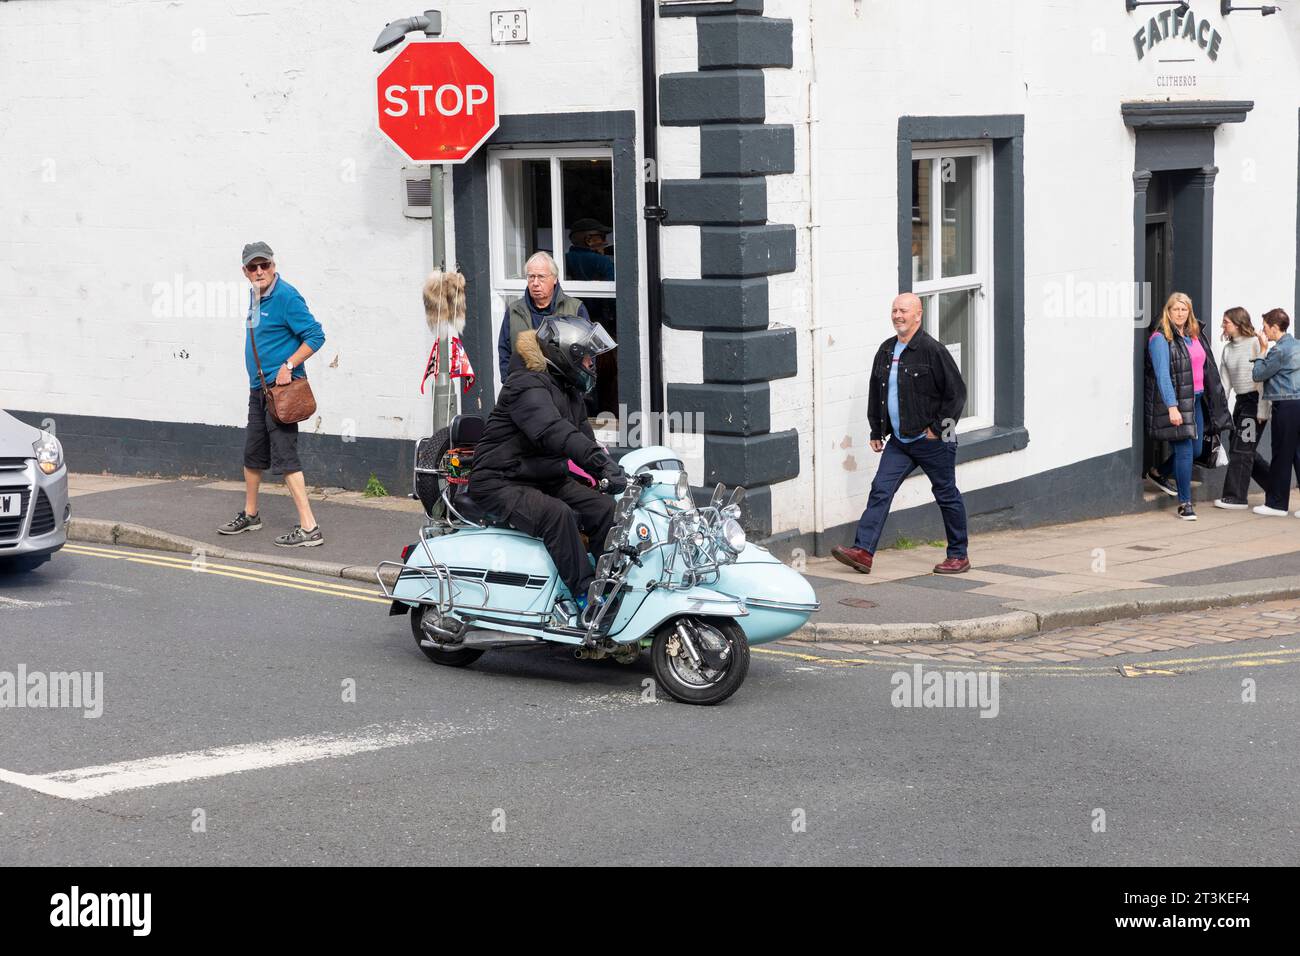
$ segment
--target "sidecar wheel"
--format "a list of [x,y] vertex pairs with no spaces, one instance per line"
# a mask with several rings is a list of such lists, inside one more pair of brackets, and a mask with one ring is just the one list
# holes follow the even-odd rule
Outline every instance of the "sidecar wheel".
[[704,667],[698,670],[693,667],[676,633],[676,620],[665,622],[656,633],[651,648],[652,665],[657,682],[670,696],[681,702],[700,705],[718,704],[730,697],[742,684],[747,674],[750,658],[750,649],[743,631],[735,621],[727,618],[692,618],[685,619],[704,640],[723,642],[729,647],[727,665],[719,671]]
[[427,608],[424,604],[411,609],[410,618],[411,629],[417,645],[428,659],[441,665],[453,667],[462,667],[470,665],[479,659],[485,651],[477,648],[464,648],[448,650],[427,647],[420,644],[424,636],[421,630],[421,621]]

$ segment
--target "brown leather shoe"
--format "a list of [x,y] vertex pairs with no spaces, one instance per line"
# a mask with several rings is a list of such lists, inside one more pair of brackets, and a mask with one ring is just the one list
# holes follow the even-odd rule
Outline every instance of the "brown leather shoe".
[[949,557],[944,561],[933,568],[933,572],[937,574],[954,574],[963,573],[969,571],[971,566],[968,558]]
[[835,547],[832,551],[832,556],[841,563],[846,565],[863,574],[870,574],[874,555],[864,549],[855,546],[853,547]]

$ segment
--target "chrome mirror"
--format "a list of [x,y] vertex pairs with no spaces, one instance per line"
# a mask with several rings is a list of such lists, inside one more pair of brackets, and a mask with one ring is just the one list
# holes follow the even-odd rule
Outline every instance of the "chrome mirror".
[[728,502],[728,506],[739,506],[745,497],[746,489],[742,486],[738,486],[733,490]]
[[720,505],[726,493],[726,487],[724,483],[720,482],[716,485],[709,503],[709,507],[716,508]]

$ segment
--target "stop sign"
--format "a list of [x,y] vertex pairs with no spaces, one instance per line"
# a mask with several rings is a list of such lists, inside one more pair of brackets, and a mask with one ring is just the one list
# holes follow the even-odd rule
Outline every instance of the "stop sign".
[[433,40],[407,43],[378,75],[378,127],[410,160],[420,163],[459,163],[467,160],[498,127],[494,77],[459,41]]

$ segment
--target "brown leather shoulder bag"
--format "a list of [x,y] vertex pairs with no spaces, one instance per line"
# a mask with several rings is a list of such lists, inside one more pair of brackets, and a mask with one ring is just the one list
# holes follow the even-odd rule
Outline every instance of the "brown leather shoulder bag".
[[285,385],[270,385],[264,377],[256,345],[255,335],[250,325],[249,331],[255,363],[267,408],[274,420],[281,424],[294,424],[305,420],[315,414],[317,407],[313,392],[306,377],[291,379],[290,383]]

